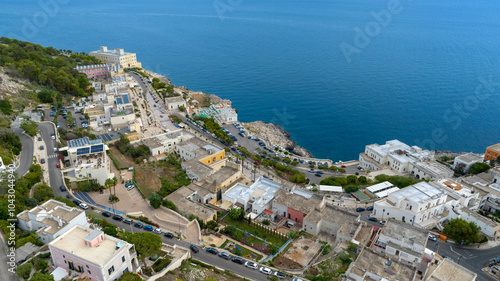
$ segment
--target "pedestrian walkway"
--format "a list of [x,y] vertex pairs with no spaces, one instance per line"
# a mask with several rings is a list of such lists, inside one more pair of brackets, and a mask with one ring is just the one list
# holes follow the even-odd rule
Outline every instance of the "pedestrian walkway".
[[98,204],[85,192],[76,192],[72,194],[80,200],[87,203],[98,207],[106,210],[113,213],[117,214],[126,215],[126,213],[115,209],[111,208]]

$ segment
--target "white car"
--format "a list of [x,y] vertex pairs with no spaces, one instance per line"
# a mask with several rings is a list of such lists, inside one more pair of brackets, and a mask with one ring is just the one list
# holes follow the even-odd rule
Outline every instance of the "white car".
[[250,261],[247,261],[245,264],[245,266],[252,269],[256,269],[258,268],[257,264]]
[[157,234],[161,234],[162,233],[161,229],[157,228],[153,230],[153,233]]
[[87,209],[89,208],[87,204],[85,203],[80,203],[79,207],[86,210]]
[[273,274],[272,273],[271,269],[270,269],[266,267],[260,267],[259,271],[264,274],[269,275]]

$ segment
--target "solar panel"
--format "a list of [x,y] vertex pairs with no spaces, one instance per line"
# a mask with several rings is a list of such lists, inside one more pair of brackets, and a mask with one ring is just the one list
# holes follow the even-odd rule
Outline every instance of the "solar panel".
[[88,153],[90,152],[90,148],[86,147],[87,148],[81,148],[77,149],[77,155],[89,154]]
[[125,104],[130,102],[129,101],[128,95],[123,95],[123,100]]
[[117,104],[122,104],[122,99],[121,98],[117,98]]
[[91,153],[93,153],[102,152],[103,150],[103,145],[101,144],[99,145],[95,145],[91,147]]

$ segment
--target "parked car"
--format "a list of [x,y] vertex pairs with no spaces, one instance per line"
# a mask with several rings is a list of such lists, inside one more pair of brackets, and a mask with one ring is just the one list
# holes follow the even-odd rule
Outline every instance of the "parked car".
[[218,256],[227,260],[231,259],[231,255],[227,254],[229,253],[223,252],[219,252]]
[[195,245],[191,244],[190,247],[190,248],[194,253],[198,253],[199,251],[199,250]]
[[165,232],[167,233],[164,233],[164,236],[168,238],[173,239],[174,237],[175,236],[171,233],[169,232]]
[[62,192],[66,191],[66,188],[63,184],[62,186],[61,184],[60,189]]
[[286,275],[284,273],[276,271],[274,275],[280,279],[282,279],[286,278]]
[[127,191],[129,191],[133,189],[134,188],[136,187],[133,185],[129,185],[131,186],[127,187]]
[[134,227],[141,228],[143,228],[143,224],[140,222],[136,222],[134,225]]
[[102,215],[106,217],[111,217],[111,213],[107,211],[103,212],[102,211]]
[[146,227],[145,225],[143,229],[147,231],[152,231],[153,229],[153,227],[149,225],[146,225]]
[[85,203],[80,203],[79,207],[85,210],[89,208],[87,204]]
[[269,275],[273,274],[272,273],[271,269],[270,269],[266,267],[260,267],[259,271],[264,274]]
[[209,247],[207,248],[206,249],[207,252],[215,255],[218,254],[218,250],[214,248]]
[[40,150],[44,150],[44,146],[42,144],[40,147]]
[[370,221],[377,222],[378,221],[377,218],[373,217],[369,217],[368,220]]
[[432,241],[437,241],[437,238],[433,235],[429,235],[428,239]]
[[125,187],[128,187],[134,184],[133,182],[127,182],[129,183],[125,183]]
[[451,260],[449,261],[453,261],[454,260],[450,257],[446,255],[444,255],[441,257]]
[[240,264],[244,264],[244,260],[242,258],[235,256],[231,258],[231,260],[236,263]]
[[359,208],[356,208],[356,212],[361,212],[365,211],[365,208],[361,207],[357,207]]
[[384,225],[386,222],[387,221],[383,220],[379,222],[380,224]]
[[254,270],[258,269],[258,265],[256,263],[249,261],[248,261],[243,265],[246,265],[244,266],[252,269],[256,269]]
[[60,163],[56,163],[56,168],[60,168],[61,167]]
[[55,139],[55,134],[53,131],[51,134],[51,139]]
[[123,217],[119,215],[115,214],[117,215],[115,215],[112,217],[114,220],[121,221],[123,220]]
[[302,279],[298,278],[293,278],[292,281],[304,281]]
[[76,200],[72,200],[73,204],[74,202],[76,206],[79,206],[81,202],[81,201],[74,199]]
[[40,160],[41,164],[44,164],[45,163],[45,159],[43,158]]
[[366,208],[367,211],[371,211],[375,208],[373,206],[369,206]]
[[153,230],[153,233],[157,234],[161,234],[162,232],[163,231],[159,228],[157,228]]
[[122,221],[127,224],[132,224],[133,222],[133,220],[129,218],[127,218]]

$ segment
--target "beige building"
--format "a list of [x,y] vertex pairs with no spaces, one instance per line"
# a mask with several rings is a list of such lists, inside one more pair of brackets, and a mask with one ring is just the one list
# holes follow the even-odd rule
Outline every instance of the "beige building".
[[136,54],[134,53],[125,52],[124,49],[114,49],[108,50],[107,46],[101,46],[99,50],[90,52],[89,55],[96,57],[106,64],[115,64],[125,68],[139,67],[139,68],[143,67],[141,63],[137,61]]
[[466,281],[475,281],[477,278],[477,274],[453,262],[446,258],[443,258],[442,261],[437,264],[437,266],[435,262],[432,262],[430,267],[427,272],[427,274],[424,280],[427,281],[439,281],[443,280]]

